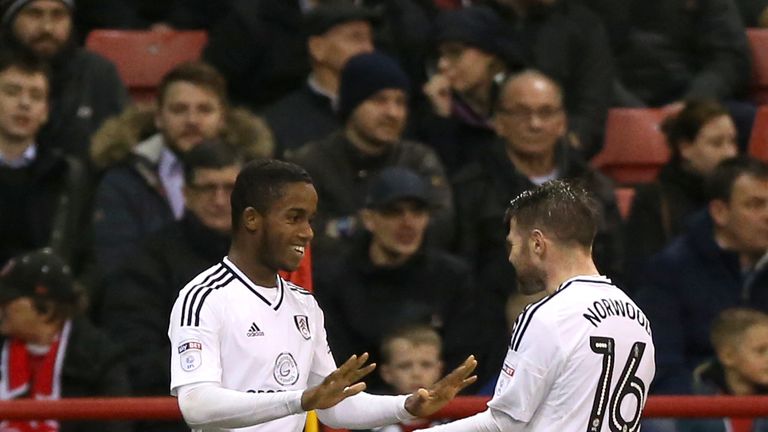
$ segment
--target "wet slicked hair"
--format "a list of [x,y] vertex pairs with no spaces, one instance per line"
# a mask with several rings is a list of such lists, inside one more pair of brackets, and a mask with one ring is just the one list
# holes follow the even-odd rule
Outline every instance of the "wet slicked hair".
[[238,175],[231,197],[232,226],[234,231],[238,227],[244,210],[248,207],[252,207],[262,214],[266,214],[274,202],[284,195],[284,186],[293,183],[303,183],[312,184],[312,180],[306,170],[296,164],[272,159],[262,159],[247,163]]
[[586,248],[591,248],[597,230],[599,214],[597,203],[591,195],[580,185],[560,180],[553,180],[522,193],[511,201],[505,215],[504,222],[508,231],[511,220],[515,220],[518,229],[538,229],[564,243],[574,242]]

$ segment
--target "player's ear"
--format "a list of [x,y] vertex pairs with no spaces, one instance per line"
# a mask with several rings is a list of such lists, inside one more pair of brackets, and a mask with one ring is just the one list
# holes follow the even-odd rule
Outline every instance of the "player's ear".
[[530,239],[531,243],[531,248],[536,255],[540,255],[544,252],[545,248],[544,236],[542,232],[538,229],[534,229],[531,233]]
[[247,207],[243,212],[243,225],[249,232],[253,232],[257,231],[261,228],[263,217],[255,208],[251,207]]

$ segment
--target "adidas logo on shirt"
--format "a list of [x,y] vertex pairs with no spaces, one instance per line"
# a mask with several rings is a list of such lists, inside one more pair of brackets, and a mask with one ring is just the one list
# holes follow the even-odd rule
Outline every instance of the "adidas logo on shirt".
[[255,324],[257,323],[252,323],[250,327],[247,332],[247,337],[249,337],[264,336],[264,332],[260,330],[260,328]]

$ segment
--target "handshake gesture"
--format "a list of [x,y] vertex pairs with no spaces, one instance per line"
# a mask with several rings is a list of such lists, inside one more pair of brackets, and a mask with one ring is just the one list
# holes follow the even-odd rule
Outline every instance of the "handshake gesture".
[[[332,407],[348,397],[355,395],[365,390],[367,384],[359,381],[375,369],[376,363],[366,364],[369,355],[365,353],[359,356],[353,355],[337,369],[326,377],[319,385],[304,391],[301,400],[302,408],[307,411],[315,409],[324,409]],[[475,370],[477,363],[473,356],[469,356],[463,363],[428,389],[420,388],[406,399],[405,408],[411,414],[418,417],[426,417],[436,412],[452,399],[463,389],[476,381],[477,377],[471,374]]]

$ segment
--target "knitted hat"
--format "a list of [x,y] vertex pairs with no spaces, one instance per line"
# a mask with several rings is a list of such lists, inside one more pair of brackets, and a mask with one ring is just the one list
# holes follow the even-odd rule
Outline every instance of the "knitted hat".
[[59,302],[75,302],[77,298],[77,293],[75,289],[70,269],[63,260],[47,248],[12,258],[0,272],[0,302],[12,300],[19,297],[29,297],[50,299]]
[[410,80],[394,59],[380,53],[375,52],[359,54],[353,57],[346,63],[341,73],[339,93],[338,114],[344,122],[357,106],[376,93],[385,89],[400,89],[408,94],[410,86]]
[[[8,25],[19,11],[34,0],[0,0],[0,5],[1,21],[3,26]],[[59,0],[70,9],[74,9],[74,0]]]
[[460,42],[497,56],[512,69],[520,68],[525,65],[524,57],[518,43],[512,36],[508,29],[508,25],[490,8],[479,6],[474,6],[455,10],[445,11],[438,16],[434,25],[434,38],[437,43],[446,42]]

